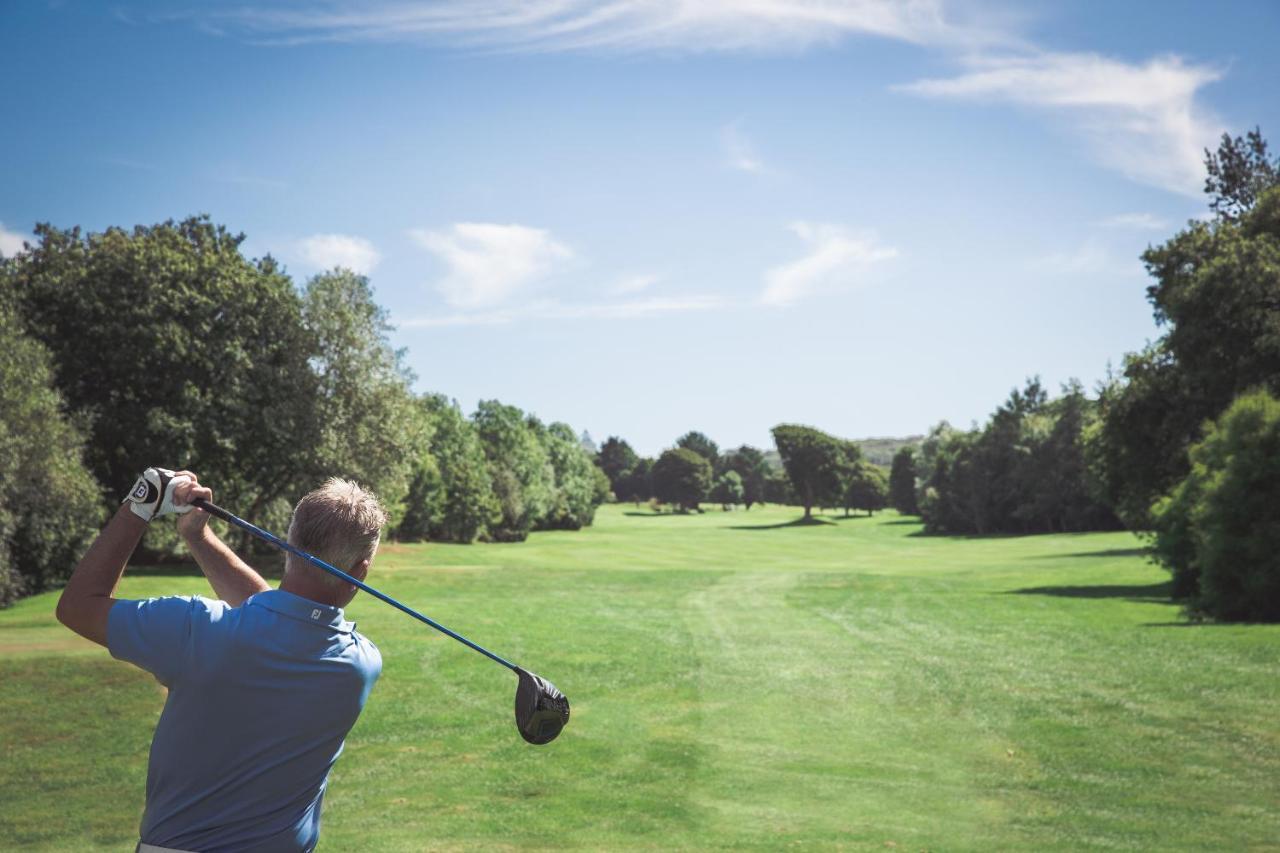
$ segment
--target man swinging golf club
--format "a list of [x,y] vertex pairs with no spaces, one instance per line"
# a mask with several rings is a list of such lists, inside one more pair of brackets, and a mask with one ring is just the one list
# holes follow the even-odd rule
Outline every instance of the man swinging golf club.
[[[357,588],[289,553],[281,586],[274,590],[207,527],[208,513],[194,509],[193,500],[211,501],[213,495],[191,472],[148,468],[79,563],[58,602],[57,617],[67,627],[109,649],[111,655],[150,671],[169,691],[151,749],[139,851],[304,851],[316,847],[327,778],[381,670],[381,653],[342,613]],[[376,497],[352,482],[334,478],[301,499],[294,511],[287,542],[363,581],[370,567],[386,517]],[[178,596],[140,600],[115,599],[114,592],[129,559],[151,519],[177,514],[178,528],[218,598]]]

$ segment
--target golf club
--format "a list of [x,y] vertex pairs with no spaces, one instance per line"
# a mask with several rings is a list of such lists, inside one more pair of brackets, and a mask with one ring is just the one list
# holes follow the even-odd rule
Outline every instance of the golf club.
[[505,659],[322,560],[295,547],[286,541],[214,504],[199,498],[192,501],[193,505],[274,545],[349,583],[456,640],[516,673],[518,681],[515,703],[516,723],[521,735],[527,742],[537,745],[546,744],[556,737],[569,720],[570,712],[568,699],[553,684]]

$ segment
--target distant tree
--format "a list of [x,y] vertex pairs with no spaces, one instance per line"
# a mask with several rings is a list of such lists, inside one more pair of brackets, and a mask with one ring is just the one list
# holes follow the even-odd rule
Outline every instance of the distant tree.
[[859,477],[863,476],[862,467],[867,462],[863,457],[861,449],[857,442],[840,440],[839,475],[838,487],[822,497],[821,502],[822,506],[846,507],[850,488]]
[[1050,400],[1037,379],[1031,379],[1024,390],[1015,389],[982,428],[967,432],[954,431],[944,423],[932,431],[921,446],[919,509],[927,530],[934,532],[990,534],[1000,532],[1022,533],[1115,528],[1117,519],[1098,501],[1096,487],[1092,484],[1083,441],[1096,407],[1073,381],[1058,400]]
[[596,464],[602,469],[609,479],[613,491],[623,500],[621,482],[633,469],[638,459],[637,455],[626,441],[616,436],[609,436],[599,450],[596,459]]
[[395,538],[401,541],[421,541],[429,538],[433,525],[440,523],[446,512],[448,494],[445,482],[436,459],[429,450],[419,454],[413,463],[409,488],[405,501],[405,511],[399,524],[395,529]]
[[97,486],[81,460],[82,440],[62,412],[62,399],[54,388],[51,359],[43,346],[23,332],[4,291],[0,291],[0,448],[0,608],[21,595],[39,592],[65,580],[102,520]]
[[882,468],[867,462],[858,462],[850,479],[844,497],[844,507],[847,515],[850,509],[866,511],[869,516],[888,505],[889,488],[887,476]]
[[605,473],[597,466],[593,466],[593,501],[596,506],[616,500],[616,496],[612,490],[610,481]]
[[1175,596],[1186,599],[1190,611],[1225,621],[1280,621],[1280,524],[1276,524],[1276,507],[1280,507],[1280,401],[1264,390],[1240,396],[1217,421],[1208,426],[1203,440],[1191,448],[1191,467],[1187,477],[1154,507],[1155,556],[1174,576]]
[[[419,472],[424,479],[412,487],[406,520],[417,524],[410,514],[416,512],[425,517],[426,532],[429,538],[467,544],[488,533],[490,526],[497,525],[502,518],[497,498],[493,491],[486,457],[477,429],[462,413],[457,404],[441,395],[427,395],[419,399],[419,406],[431,423],[429,446],[430,463],[421,460]],[[435,474],[429,468],[436,468],[444,490],[443,502],[435,503],[431,479]],[[423,503],[415,506],[414,487]],[[416,526],[411,529],[414,536],[420,535],[421,528]]]
[[596,474],[599,470],[594,464],[591,457],[578,441],[570,427],[563,423],[554,423],[544,428],[536,418],[530,416],[526,421],[544,447],[554,473],[554,492],[549,510],[537,524],[537,529],[579,529],[592,523],[596,506],[602,501],[597,500],[597,485]]
[[480,437],[487,461],[494,492],[502,511],[502,519],[496,526],[490,525],[489,535],[497,541],[523,541],[534,527],[546,518],[553,505],[555,486],[555,474],[547,453],[536,432],[526,421],[523,412],[516,407],[491,400],[480,402],[472,418]]
[[664,452],[653,466],[652,477],[654,496],[664,503],[674,504],[686,511],[697,510],[700,502],[705,499],[711,486],[711,465],[703,456],[687,448],[677,448]]
[[646,457],[637,459],[633,467],[620,477],[614,489],[615,495],[619,501],[625,501],[637,503],[649,500],[654,494],[651,478],[654,460]]
[[742,502],[748,511],[753,504],[764,502],[766,481],[771,470],[762,451],[748,445],[743,445],[723,456],[727,470],[738,472],[742,482],[743,490]]
[[804,518],[810,519],[813,506],[831,496],[840,494],[842,483],[841,477],[847,457],[845,443],[812,427],[783,424],[773,428],[772,432],[787,475],[804,509]]
[[763,488],[764,502],[782,505],[797,505],[801,503],[785,471],[770,470],[765,479]]
[[889,481],[889,504],[903,515],[919,515],[919,510],[916,493],[916,455],[913,447],[902,447],[894,454]]
[[1209,206],[1221,219],[1235,221],[1251,209],[1265,190],[1280,185],[1280,162],[1269,157],[1267,141],[1262,137],[1259,126],[1243,137],[1232,137],[1224,132],[1216,152],[1205,151],[1206,178],[1204,190],[1211,198]]
[[744,496],[744,489],[741,476],[735,471],[729,470],[722,474],[717,479],[712,489],[709,499],[714,502],[721,504],[723,510],[727,510],[732,506],[743,502]]
[[718,445],[703,433],[696,431],[690,431],[679,438],[676,443],[677,448],[689,449],[703,457],[715,469],[719,464],[720,457]]

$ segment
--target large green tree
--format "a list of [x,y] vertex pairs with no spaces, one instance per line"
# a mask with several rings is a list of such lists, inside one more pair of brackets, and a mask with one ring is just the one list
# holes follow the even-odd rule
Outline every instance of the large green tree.
[[1220,214],[1213,222],[1193,222],[1165,243],[1148,249],[1142,256],[1154,280],[1147,292],[1156,320],[1166,333],[1143,352],[1127,356],[1122,376],[1112,381],[1102,394],[1102,424],[1091,433],[1091,456],[1107,497],[1131,527],[1148,527],[1151,502],[1187,475],[1187,448],[1201,437],[1202,424],[1219,415],[1237,395],[1257,386],[1280,392],[1280,191],[1274,162],[1269,160],[1259,133],[1246,141],[1225,139],[1217,154],[1209,154],[1211,206]]
[[0,606],[6,605],[19,595],[36,593],[66,579],[103,517],[96,483],[81,462],[82,440],[64,415],[61,397],[53,387],[51,359],[43,346],[25,334],[9,302],[9,292],[0,290],[0,435]]
[[815,428],[799,425],[782,424],[773,428],[772,433],[787,475],[804,509],[804,518],[811,518],[812,508],[821,502],[832,506],[841,503],[845,474],[851,460],[846,443]]
[[316,377],[314,407],[320,433],[311,463],[313,477],[342,476],[354,479],[373,489],[381,498],[393,527],[398,524],[406,509],[406,498],[414,471],[413,462],[427,446],[429,436],[409,388],[412,377],[388,339],[391,328],[384,310],[376,304],[367,278],[341,268],[309,279],[303,294],[303,324],[313,337],[315,349],[309,363]]
[[675,505],[686,511],[697,510],[701,501],[705,499],[710,489],[712,472],[711,465],[704,456],[686,448],[676,448],[664,452],[654,464],[651,477],[655,496],[662,502]]
[[241,237],[198,217],[125,231],[117,228],[89,234],[39,224],[33,248],[5,265],[5,287],[10,288],[25,326],[52,354],[55,380],[74,422],[86,426],[85,461],[99,483],[104,504],[115,503],[142,469],[153,464],[192,467],[217,490],[219,500],[261,520],[260,509],[295,490],[310,468],[323,426],[315,408],[319,382],[308,361],[316,354],[314,334],[302,323],[302,303],[290,280],[269,257],[251,262],[240,253]]

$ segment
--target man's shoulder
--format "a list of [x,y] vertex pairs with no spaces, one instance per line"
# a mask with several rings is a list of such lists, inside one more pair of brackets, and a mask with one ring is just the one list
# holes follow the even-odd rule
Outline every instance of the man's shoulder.
[[376,679],[382,668],[382,658],[381,653],[377,645],[365,635],[353,628],[351,632],[354,641],[353,645],[358,650],[361,660],[362,668]]
[[156,613],[179,613],[195,615],[205,615],[216,619],[225,613],[230,607],[226,602],[197,595],[170,595],[138,599],[118,599],[113,606],[113,610]]

